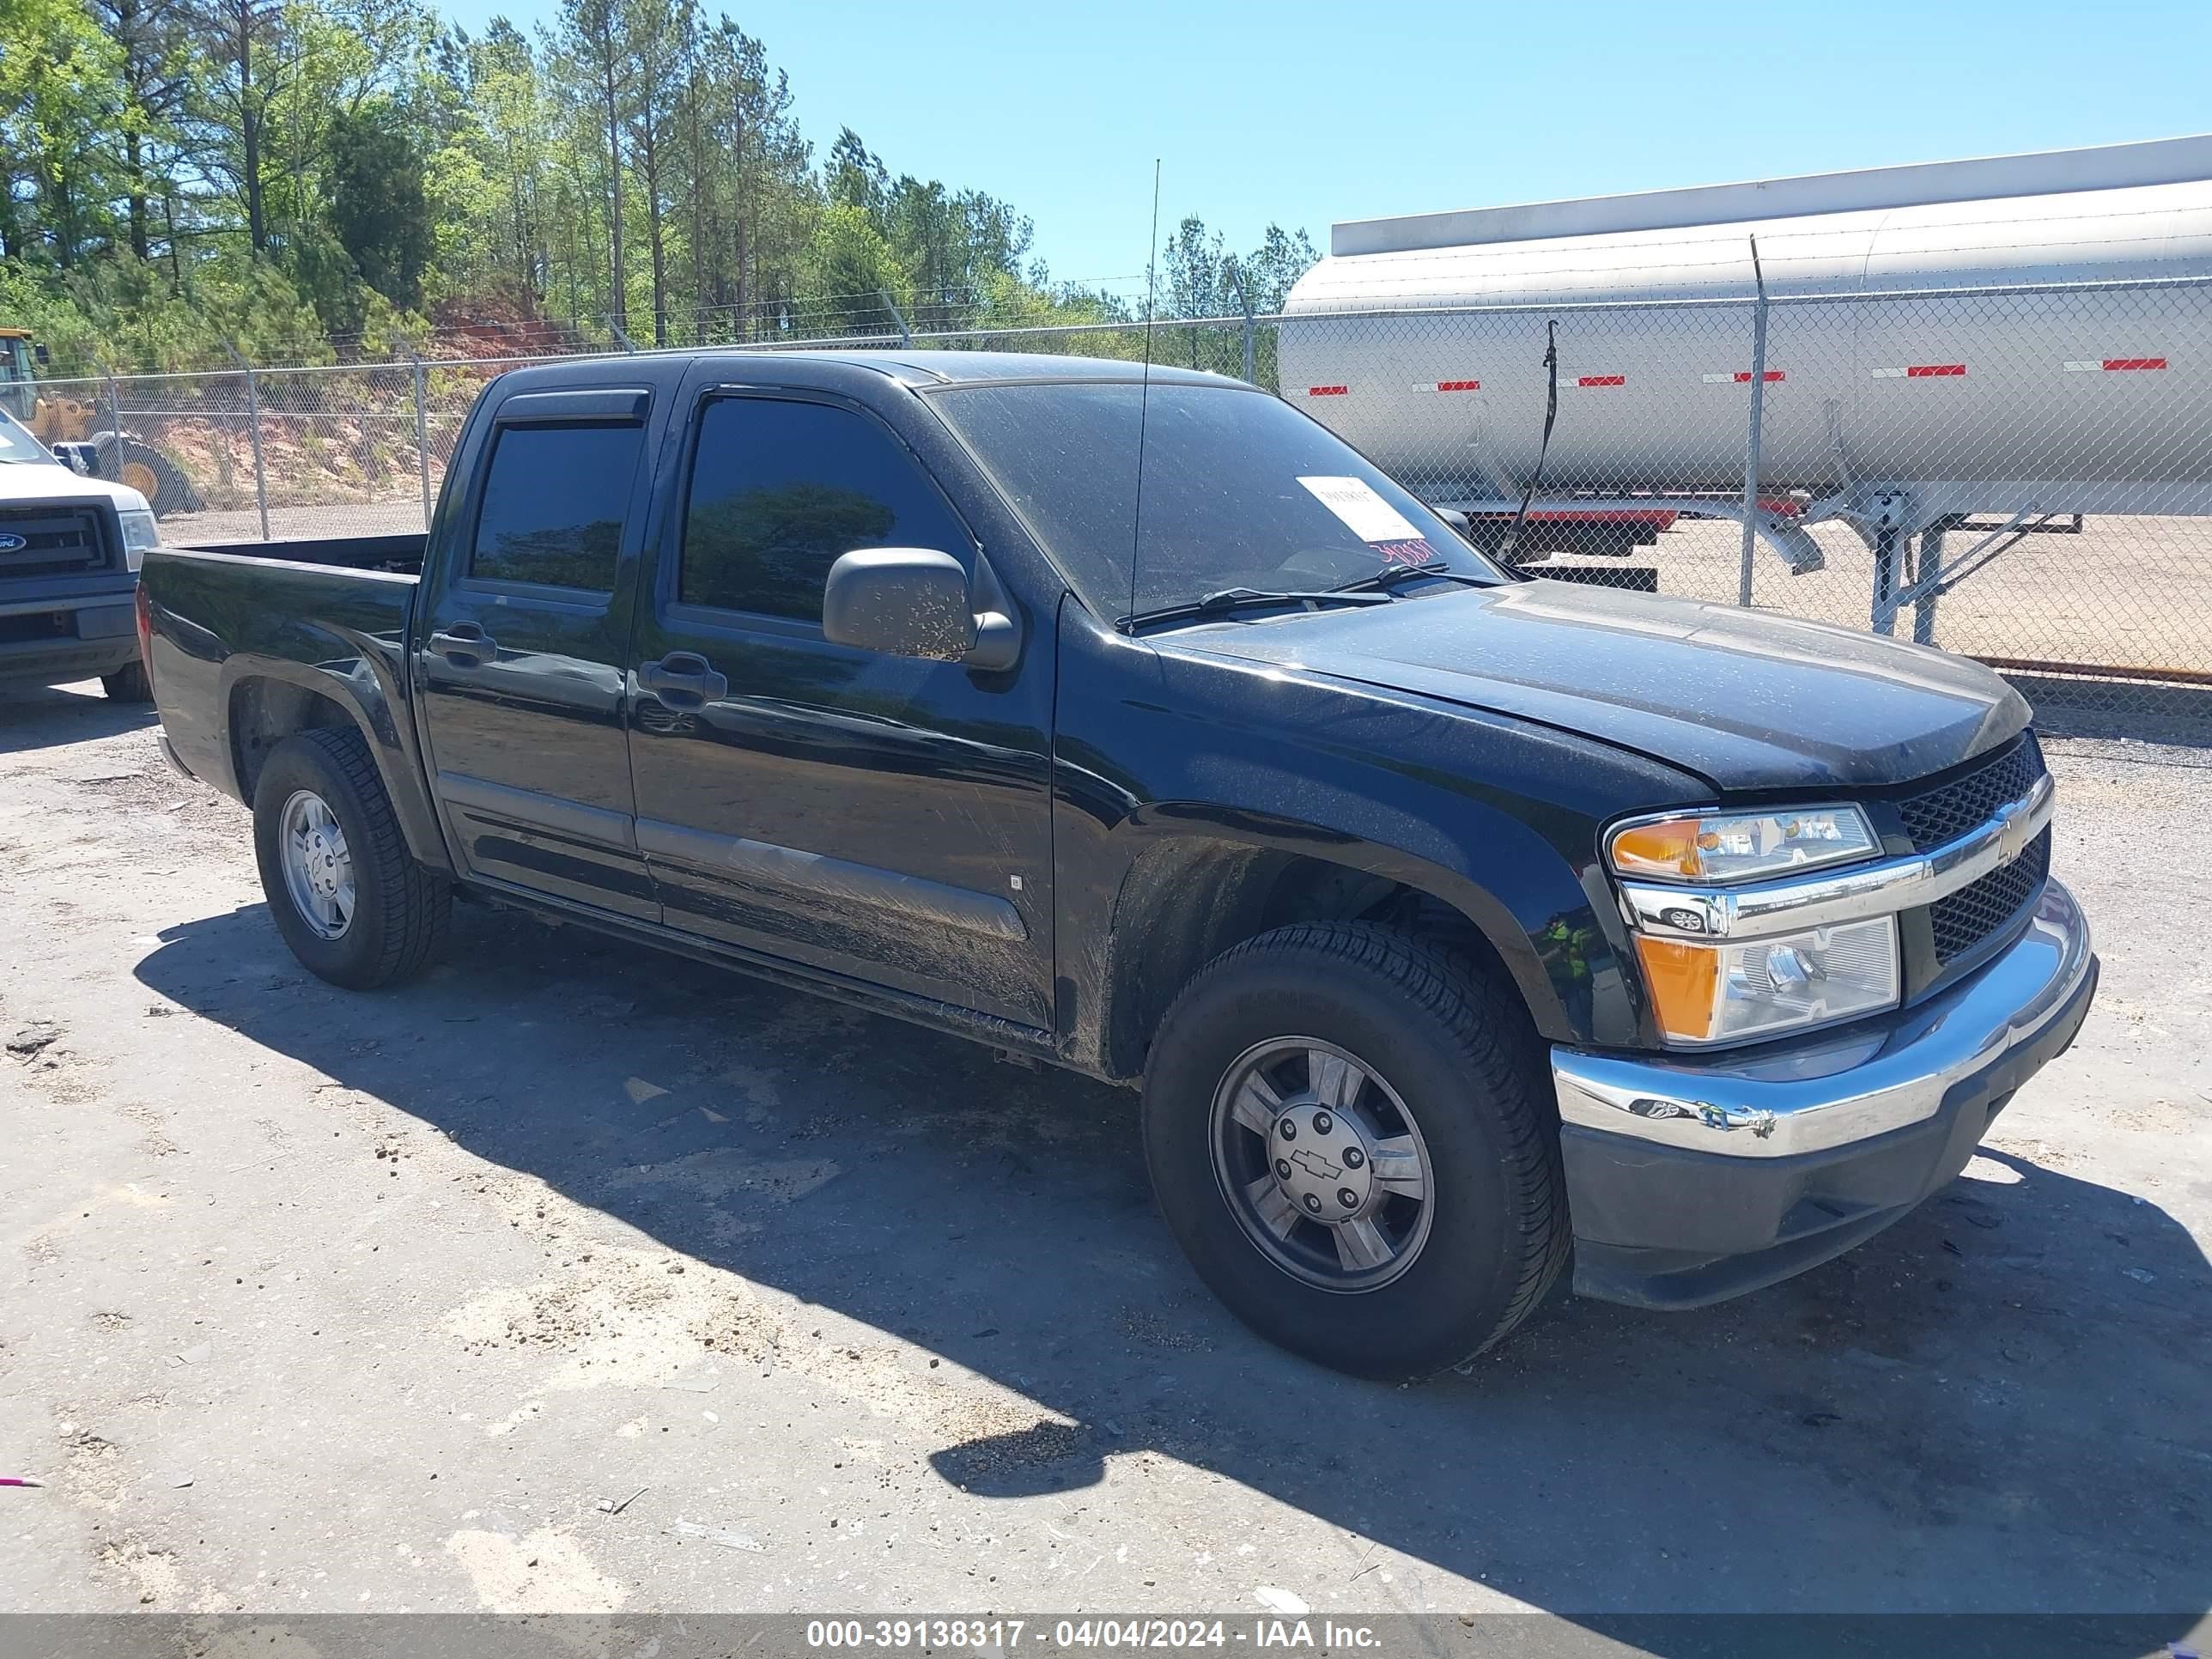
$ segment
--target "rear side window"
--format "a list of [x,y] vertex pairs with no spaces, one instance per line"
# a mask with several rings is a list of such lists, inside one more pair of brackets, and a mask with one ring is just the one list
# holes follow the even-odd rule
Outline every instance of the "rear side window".
[[835,406],[756,398],[726,398],[709,403],[702,416],[679,568],[678,599],[681,604],[819,622],[828,569],[846,551],[883,546],[927,548],[967,561],[973,544],[928,477],[888,431],[862,415]]
[[541,585],[597,592],[611,592],[643,437],[642,426],[629,423],[596,426],[511,426],[499,430],[489,467],[467,572],[478,580]]

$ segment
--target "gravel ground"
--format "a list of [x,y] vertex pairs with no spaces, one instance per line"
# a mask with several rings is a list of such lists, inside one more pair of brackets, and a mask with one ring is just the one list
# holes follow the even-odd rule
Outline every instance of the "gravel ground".
[[1593,1622],[1626,1611],[1780,1608],[2127,1611],[2170,1614],[2176,1639],[2212,1605],[2212,956],[2202,900],[2212,750],[2062,738],[2058,862],[2100,931],[2105,988],[2078,1045],[2021,1094],[1962,1180],[1868,1246],[1788,1285],[1708,1312],[1650,1316],[1565,1299],[1469,1373],[1411,1390],[1353,1382],[1282,1357],[1226,1318],[1185,1268],[1149,1206],[1128,1093],[1006,1066],[963,1043],[480,907],[465,910],[449,964],[404,991],[353,996],[307,976],[266,921],[240,811],[159,768],[148,717],[76,688],[0,699],[0,1470],[48,1484],[0,1492],[0,1609],[353,1610],[1261,1611],[1285,1593],[1316,1613],[1542,1608]]

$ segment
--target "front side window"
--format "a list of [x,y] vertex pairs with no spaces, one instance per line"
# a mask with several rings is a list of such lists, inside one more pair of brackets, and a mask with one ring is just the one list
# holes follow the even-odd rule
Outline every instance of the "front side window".
[[973,543],[926,474],[886,429],[862,414],[831,405],[760,398],[723,398],[709,403],[702,415],[679,567],[677,599],[685,605],[819,622],[829,568],[845,552],[889,546],[932,549],[966,560]]
[[498,431],[489,468],[467,573],[474,580],[547,586],[601,593],[611,592],[643,437],[643,427],[629,424],[592,426],[510,426]]

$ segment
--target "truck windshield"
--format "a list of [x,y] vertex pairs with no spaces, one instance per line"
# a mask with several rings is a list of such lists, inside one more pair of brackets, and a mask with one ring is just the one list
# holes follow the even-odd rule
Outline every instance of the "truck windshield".
[[0,412],[0,463],[52,463],[52,458],[30,433],[4,412]]
[[[1035,382],[945,389],[931,394],[935,407],[1024,518],[1085,602],[1102,617],[1120,617],[1191,603],[1234,588],[1276,592],[1325,590],[1407,566],[1431,567],[1464,580],[1506,580],[1437,517],[1330,432],[1271,395],[1244,387],[1156,381],[1146,402],[1138,381]],[[1140,418],[1143,456],[1141,513],[1138,493]],[[1395,592],[1441,586],[1413,579]]]

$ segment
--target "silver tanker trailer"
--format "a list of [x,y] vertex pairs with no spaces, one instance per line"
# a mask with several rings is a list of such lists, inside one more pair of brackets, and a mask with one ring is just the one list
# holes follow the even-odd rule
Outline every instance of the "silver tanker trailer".
[[2031,532],[2079,526],[2079,514],[2212,514],[2212,135],[2125,145],[1336,224],[1329,252],[1287,297],[1279,336],[1279,388],[1434,501],[1468,514],[1478,538],[1498,543],[1534,482],[1518,556],[1549,550],[1624,554],[1680,514],[1747,521],[1741,593],[1748,600],[1754,535],[1799,572],[1821,564],[1811,526],[1841,522],[1874,554],[1873,625],[1887,633],[1911,605],[1917,637],[1932,639],[1936,598]]

